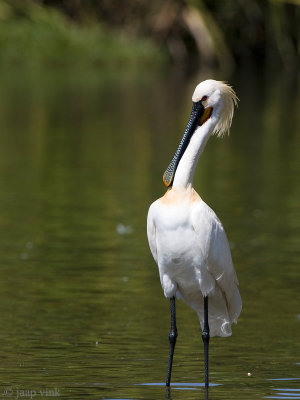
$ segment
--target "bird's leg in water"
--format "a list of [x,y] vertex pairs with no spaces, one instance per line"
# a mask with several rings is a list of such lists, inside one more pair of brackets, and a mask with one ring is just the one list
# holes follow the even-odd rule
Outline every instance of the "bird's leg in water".
[[205,388],[207,389],[209,385],[208,359],[209,347],[209,340],[210,336],[209,334],[208,313],[208,298],[206,295],[204,298],[204,324],[202,333],[202,337],[204,345],[204,350],[205,370]]
[[171,328],[169,336],[170,348],[169,352],[168,367],[167,373],[166,386],[170,386],[171,375],[172,369],[172,365],[174,352],[177,336],[176,320],[175,307],[175,296],[170,299],[171,320]]

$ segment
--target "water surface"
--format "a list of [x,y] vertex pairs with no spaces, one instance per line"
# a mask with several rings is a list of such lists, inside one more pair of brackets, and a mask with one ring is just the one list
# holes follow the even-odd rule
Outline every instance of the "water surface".
[[[163,194],[162,175],[172,156],[187,122],[191,104],[190,99],[195,83],[204,76],[184,80],[174,76],[141,74],[136,76],[74,74],[53,72],[7,71],[1,74],[0,109],[0,252],[1,328],[0,367],[1,377],[0,398],[47,398],[51,396],[79,399],[204,399],[203,380],[203,358],[201,334],[196,314],[181,301],[177,302],[178,337],[172,377],[174,384],[169,395],[164,387],[168,351],[169,301],[163,297],[156,266],[149,251],[146,236],[146,213],[151,202]],[[238,75],[231,79],[240,99],[229,138],[210,140],[197,168],[195,186],[201,196],[216,212],[224,224],[231,246],[243,300],[243,311],[231,337],[211,339],[210,365],[211,381],[210,399],[300,399],[299,348],[300,309],[299,304],[299,166],[300,96],[296,80],[261,72],[257,74]]]

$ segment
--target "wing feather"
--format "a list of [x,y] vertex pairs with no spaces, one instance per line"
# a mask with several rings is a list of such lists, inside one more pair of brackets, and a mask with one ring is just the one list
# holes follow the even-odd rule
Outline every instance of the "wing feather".
[[157,252],[156,233],[156,228],[154,220],[154,210],[153,204],[152,204],[149,209],[147,219],[147,235],[150,249],[153,257],[156,263],[157,263]]
[[205,245],[207,253],[206,266],[207,269],[214,279],[219,288],[221,289],[225,296],[229,315],[232,322],[236,322],[242,307],[242,303],[238,288],[238,281],[232,260],[230,248],[225,231],[220,221],[214,212],[205,203],[201,204],[201,209],[197,209],[194,219],[194,228],[198,236],[199,240],[206,241]]

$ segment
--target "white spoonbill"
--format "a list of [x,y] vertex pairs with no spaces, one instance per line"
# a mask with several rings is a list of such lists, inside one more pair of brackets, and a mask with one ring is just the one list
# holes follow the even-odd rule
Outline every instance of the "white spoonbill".
[[200,321],[204,346],[205,374],[205,387],[208,388],[208,348],[210,335],[226,337],[232,335],[231,324],[236,323],[242,308],[242,302],[238,288],[238,281],[232,261],[229,244],[223,226],[214,212],[201,198],[193,187],[193,177],[198,160],[210,136],[214,134],[221,137],[229,132],[237,99],[235,92],[230,86],[220,81],[206,80],[197,86],[192,97],[193,105],[191,115],[182,139],[174,156],[163,176],[163,181],[168,189],[164,196],[154,202],[149,209],[147,223],[147,232],[150,248],[155,261],[158,265],[161,284],[165,295],[171,302],[171,328],[169,336],[170,348],[167,373],[166,386],[170,386],[173,357],[177,335],[175,311],[175,295],[182,299],[196,311]]

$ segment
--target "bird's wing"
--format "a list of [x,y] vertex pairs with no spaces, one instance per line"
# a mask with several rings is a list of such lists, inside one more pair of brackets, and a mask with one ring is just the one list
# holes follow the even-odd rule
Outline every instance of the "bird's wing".
[[220,288],[224,294],[229,307],[229,311],[232,317],[232,320],[235,320],[240,312],[241,306],[241,301],[237,285],[239,284],[232,260],[230,248],[226,234],[220,221],[214,212],[205,203],[196,208],[193,217],[193,226],[199,240],[204,241],[205,251],[207,257],[205,263],[207,269],[214,279],[216,283]]
[[157,253],[156,234],[156,228],[154,220],[154,205],[152,204],[149,209],[147,219],[147,233],[149,245],[151,252],[156,263],[157,263]]

